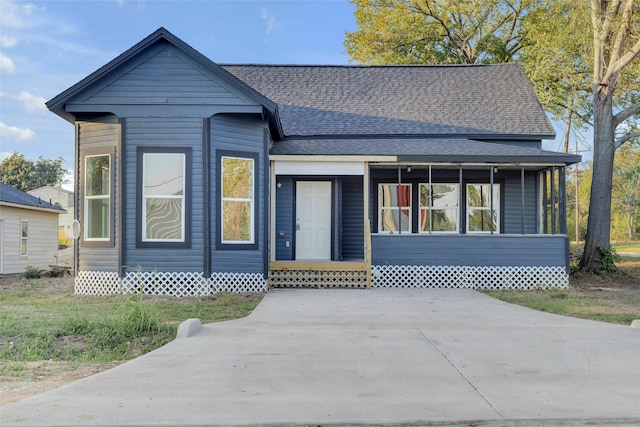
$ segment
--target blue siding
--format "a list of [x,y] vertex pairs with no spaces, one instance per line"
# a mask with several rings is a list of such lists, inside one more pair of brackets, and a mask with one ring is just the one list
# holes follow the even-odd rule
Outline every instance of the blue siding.
[[201,105],[205,104],[230,105],[253,103],[246,96],[225,85],[217,79],[211,79],[210,71],[201,69],[201,65],[185,57],[184,53],[166,42],[150,49],[140,57],[136,59],[137,63],[131,65],[129,70],[85,101],[94,104],[104,104],[115,105],[156,104],[173,105],[180,104]]
[[[268,184],[263,181],[268,162],[265,156],[266,143],[265,138],[265,124],[258,120],[244,117],[219,115],[211,118],[210,135],[211,156],[209,161],[211,177],[211,232],[210,236],[212,247],[211,272],[230,272],[261,273],[265,272],[265,252],[267,243],[264,237],[268,219],[268,209],[265,204],[268,199]],[[258,154],[257,171],[258,183],[256,203],[258,208],[256,218],[258,225],[256,233],[257,249],[251,250],[216,250],[215,245],[217,234],[215,216],[219,214],[219,203],[220,197],[217,193],[218,183],[218,166],[216,162],[216,150],[226,150]]]
[[363,177],[359,176],[342,177],[342,256],[344,260],[355,259],[363,259],[364,241],[364,216],[363,193]]
[[[522,234],[522,189],[520,171],[508,174],[503,186],[504,199],[503,222],[504,227],[502,231],[506,234]],[[529,172],[525,174],[524,189],[524,234],[533,234],[537,233],[538,214],[537,187],[537,174]]]
[[[104,149],[106,154],[114,148],[116,154],[112,160],[112,173],[115,174],[113,194],[114,205],[111,211],[114,216],[114,246],[109,248],[99,247],[84,247],[80,238],[79,251],[79,271],[102,271],[117,272],[119,267],[119,239],[121,223],[117,214],[120,209],[120,196],[118,192],[121,176],[117,168],[121,154],[119,150],[120,126],[115,116],[106,116],[101,118],[97,118],[90,122],[82,121],[78,122],[79,159],[83,158],[86,150]],[[76,182],[76,189],[80,189],[76,193],[76,206],[78,206],[79,220],[84,223],[84,207],[82,182]],[[78,167],[80,172],[84,166],[81,163]]]
[[515,235],[456,235],[452,236],[436,235],[414,235],[398,236],[372,235],[372,264],[377,265],[435,265],[458,266],[558,266],[567,267],[567,235],[533,235],[529,236]]
[[[278,176],[276,181],[282,184],[281,188],[276,188],[276,256],[276,260],[294,260],[293,247],[294,232],[293,228],[294,206],[294,193],[293,178],[288,176]],[[283,233],[284,237],[280,238],[280,233]],[[286,246],[286,242],[289,242],[289,247]]]
[[[126,199],[126,259],[124,264],[129,272],[139,267],[146,271],[156,270],[160,272],[202,272],[204,264],[204,249],[203,178],[203,154],[202,149],[203,121],[199,118],[177,118],[169,119],[147,118],[128,118],[126,124],[125,140],[127,144],[126,157],[126,168],[127,178],[124,192]],[[192,164],[186,166],[192,175],[191,206],[185,206],[186,214],[191,216],[191,249],[136,248],[136,230],[139,225],[136,214],[137,208],[137,192],[136,181],[142,166],[137,164],[137,147],[190,147],[192,151]]]

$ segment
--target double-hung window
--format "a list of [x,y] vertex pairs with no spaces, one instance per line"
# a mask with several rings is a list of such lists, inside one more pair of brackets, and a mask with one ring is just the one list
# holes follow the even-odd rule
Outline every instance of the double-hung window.
[[143,152],[142,157],[142,205],[141,222],[142,242],[157,242],[178,243],[185,242],[185,232],[186,156],[185,152]]
[[98,155],[88,155],[84,157],[84,241],[106,242],[110,241],[111,207],[111,154],[100,154]]
[[459,231],[459,184],[455,183],[442,183],[422,184],[419,184],[419,206],[420,233],[441,232],[449,232],[454,233]]
[[240,153],[219,151],[218,155],[220,172],[219,181],[220,200],[219,231],[218,244],[225,249],[245,249],[254,248],[256,244],[256,170],[257,156],[249,153]]
[[28,254],[28,221],[26,220],[21,220],[21,234],[20,251],[20,255],[23,256],[27,256]]
[[402,184],[380,183],[378,186],[378,232],[391,234],[402,233],[411,233],[412,221],[411,222],[412,200],[412,188],[411,184]]
[[467,233],[479,233],[500,232],[499,226],[500,222],[500,185],[483,183],[468,183],[466,186],[466,199]]

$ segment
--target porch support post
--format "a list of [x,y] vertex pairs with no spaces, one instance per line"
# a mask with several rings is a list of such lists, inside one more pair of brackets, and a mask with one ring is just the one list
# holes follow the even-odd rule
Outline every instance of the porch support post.
[[490,169],[490,225],[489,223],[490,229],[490,234],[494,235],[494,229],[493,225],[494,217],[494,205],[493,201],[494,191],[493,185],[494,187],[494,166],[491,166]]
[[270,212],[269,218],[270,222],[270,238],[269,247],[270,257],[270,261],[276,261],[276,252],[275,248],[276,244],[276,187],[277,187],[275,171],[275,161],[271,160],[270,163]]
[[[366,225],[368,219],[370,224],[369,200],[370,196],[370,181],[369,162],[364,162],[363,187],[363,208],[364,224]],[[365,250],[364,257],[366,260],[366,245],[368,244],[366,241],[366,235],[365,233],[364,252]]]
[[[397,171],[397,177],[398,181],[397,184],[396,199],[399,199],[399,192],[402,191],[401,188],[402,181],[401,174],[401,166],[398,166]],[[402,208],[400,205],[400,200],[397,200],[398,206],[398,234],[402,234]]]
[[543,234],[548,234],[548,192],[547,183],[548,171],[546,170],[541,174],[542,182],[542,197],[543,229]]
[[[430,235],[432,232],[432,221],[433,199],[432,176],[432,166],[433,165],[429,164],[428,175],[429,173],[428,180],[429,180],[428,187],[429,201],[428,199],[429,206],[427,222],[428,220],[428,231]],[[420,212],[420,206],[418,203],[418,212]],[[420,213],[417,220],[420,222]],[[417,230],[420,232],[420,225]]]
[[463,197],[464,190],[463,187],[463,169],[462,164],[459,164],[459,207],[458,211],[459,213],[458,222],[459,226],[458,228],[460,233],[465,233],[466,231],[461,229],[461,224],[466,223],[463,219],[463,209],[466,213],[465,201]]
[[525,234],[524,219],[525,213],[525,172],[524,167],[521,166],[521,234]]
[[556,208],[555,204],[556,196],[556,190],[555,181],[556,169],[554,165],[551,169],[551,180],[550,178],[551,184],[551,234],[556,234]]
[[559,192],[558,196],[559,200],[559,222],[560,234],[567,234],[566,211],[566,167],[562,166],[559,170],[558,175],[558,182]]

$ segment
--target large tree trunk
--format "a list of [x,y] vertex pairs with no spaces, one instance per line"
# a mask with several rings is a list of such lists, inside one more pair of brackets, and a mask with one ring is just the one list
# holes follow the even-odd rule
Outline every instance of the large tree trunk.
[[600,255],[599,246],[606,247],[610,245],[611,204],[613,168],[615,149],[615,140],[612,105],[613,88],[605,85],[597,85],[594,89],[594,141],[593,148],[594,152],[592,181],[587,231],[584,252],[579,267],[583,272],[598,272],[600,268]]

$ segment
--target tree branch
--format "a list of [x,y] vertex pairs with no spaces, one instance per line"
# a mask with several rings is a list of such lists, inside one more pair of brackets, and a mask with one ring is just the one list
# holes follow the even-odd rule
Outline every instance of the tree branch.
[[615,142],[614,149],[617,149],[625,143],[634,138],[640,138],[640,130],[632,132],[630,132],[617,139]]
[[635,115],[640,113],[640,103],[631,106],[623,110],[617,114],[613,118],[613,122],[614,128],[627,119]]

